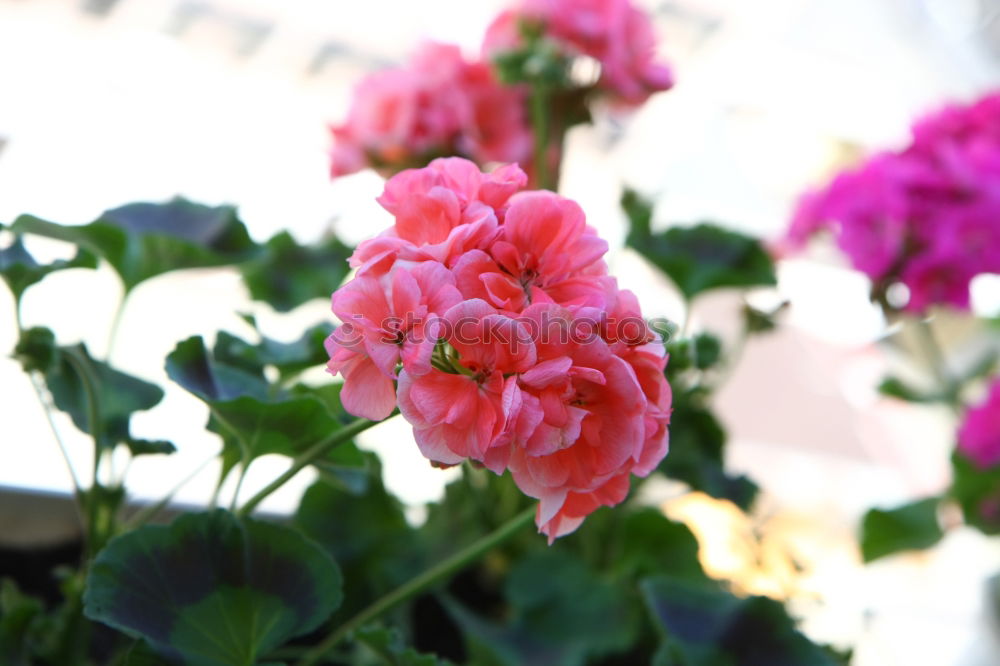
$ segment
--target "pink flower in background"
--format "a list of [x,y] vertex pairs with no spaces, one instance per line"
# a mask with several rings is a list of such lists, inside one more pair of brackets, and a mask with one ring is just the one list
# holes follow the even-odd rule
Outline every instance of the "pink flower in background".
[[372,270],[384,271],[396,258],[416,260],[434,259],[450,266],[468,251],[484,247],[496,237],[510,197],[525,186],[528,178],[517,165],[503,166],[490,173],[482,173],[472,162],[459,158],[442,158],[433,161],[426,168],[405,170],[390,179],[378,201],[395,219],[395,225],[379,236],[361,243],[350,260],[352,266],[358,267],[360,275]]
[[568,57],[586,56],[594,59],[601,67],[596,86],[613,101],[627,106],[637,106],[646,100],[652,93],[669,89],[673,84],[673,75],[668,67],[656,61],[656,37],[648,15],[627,0],[523,0],[519,5],[497,17],[485,36],[483,50],[486,56],[492,58],[505,52],[517,50],[525,44],[522,30],[537,26],[545,37],[557,43]]
[[346,121],[332,128],[334,144],[331,156],[331,174],[336,177],[371,167],[388,175],[411,166],[421,166],[434,156],[461,154],[480,163],[525,161],[531,150],[531,133],[524,116],[524,95],[521,89],[501,86],[494,77],[488,64],[464,60],[457,46],[428,42],[404,66],[370,74],[356,87]]
[[993,380],[986,397],[983,402],[967,410],[958,434],[958,448],[966,456],[983,469],[1000,464],[1000,377]]
[[619,290],[603,259],[608,245],[588,226],[583,212],[575,202],[546,191],[524,191],[526,174],[513,164],[486,174],[466,159],[437,159],[425,168],[403,171],[389,180],[379,201],[395,218],[394,227],[360,244],[350,262],[358,268],[356,276],[333,295],[333,310],[344,323],[328,339],[329,371],[345,376],[341,402],[351,414],[384,419],[396,405],[412,427],[419,450],[436,465],[452,465],[473,459],[499,475],[509,469],[520,490],[540,501],[536,523],[550,540],[574,530],[594,509],[620,503],[628,493],[630,475],[649,475],[667,453],[671,392],[663,372],[667,361],[663,343],[648,327],[633,293]]
[[801,246],[809,237],[822,230],[830,230],[854,267],[868,274],[880,292],[896,282],[907,286],[910,295],[905,309],[919,313],[938,303],[966,310],[969,305],[969,282],[980,273],[1000,273],[1000,93],[993,93],[971,105],[948,107],[915,123],[911,144],[899,151],[879,153],[857,168],[838,175],[829,186],[803,196],[786,237],[790,245]]

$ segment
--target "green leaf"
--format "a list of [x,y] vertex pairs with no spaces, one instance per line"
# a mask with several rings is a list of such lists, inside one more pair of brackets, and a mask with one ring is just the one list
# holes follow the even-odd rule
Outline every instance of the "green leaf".
[[627,649],[635,637],[636,615],[623,589],[600,578],[569,553],[553,549],[530,553],[519,560],[511,571],[505,586],[505,596],[510,606],[510,619],[502,625],[486,621],[453,603],[447,604],[452,616],[477,645],[477,649],[499,664],[571,666],[583,665],[587,660]]
[[123,442],[128,448],[133,456],[153,454],[170,454],[176,452],[176,446],[171,442],[163,440],[158,440],[136,439],[130,437]]
[[377,656],[377,660],[370,663],[394,666],[445,666],[451,662],[439,659],[433,655],[419,653],[414,649],[405,645],[398,631],[378,626],[367,626],[355,632],[354,638]]
[[310,300],[319,298],[328,299],[350,270],[347,260],[354,250],[333,236],[313,245],[299,245],[287,231],[282,231],[266,242],[263,255],[241,267],[243,277],[252,297],[257,300],[266,302],[279,312],[286,312]]
[[572,61],[564,47],[554,40],[546,38],[544,28],[540,23],[531,21],[522,21],[519,27],[522,38],[521,45],[514,49],[497,53],[493,58],[493,65],[499,80],[508,85],[530,84],[552,91],[567,90],[576,87],[569,74]]
[[127,292],[145,280],[173,270],[226,265],[241,262],[255,255],[257,248],[232,206],[208,207],[179,197],[165,203],[135,203],[107,211],[94,222],[81,226],[65,226],[27,215],[19,217],[11,227],[16,233],[30,233],[72,243],[105,259],[120,276]]
[[283,382],[307,369],[324,365],[329,358],[324,347],[324,342],[333,330],[333,326],[328,323],[319,323],[306,330],[300,338],[291,342],[281,342],[261,335],[261,343],[252,344],[225,332],[220,332],[217,337],[214,352],[219,361],[236,367],[241,367],[255,374],[260,374],[264,367],[273,367],[278,373],[279,381]]
[[937,515],[940,498],[932,497],[901,506],[890,510],[872,509],[867,512],[863,520],[861,540],[862,555],[865,562],[870,562],[881,557],[902,551],[927,549],[937,543],[944,536]]
[[644,576],[659,573],[667,573],[676,578],[700,580],[708,580],[698,560],[699,544],[687,526],[670,520],[657,509],[647,507],[639,510],[627,512],[624,517],[618,517],[623,523],[620,551],[614,559],[615,568],[624,572],[630,577]]
[[[461,477],[446,485],[443,500],[428,505],[427,519],[420,529],[431,561],[451,555],[454,551],[456,534],[477,534],[492,531],[534,504],[534,500],[523,494],[508,478],[498,476],[484,469],[477,469],[470,465],[463,465]],[[494,555],[502,557],[502,552],[518,545],[537,545],[540,540],[529,530],[524,530],[506,543],[507,548],[495,550]]]
[[[207,402],[231,400],[243,396],[253,396],[265,400],[269,394],[269,387],[260,368],[249,369],[244,365],[221,362],[208,351],[201,336],[193,336],[177,344],[166,360],[166,372],[171,379],[190,392]],[[220,339],[226,340],[221,334]],[[224,341],[223,346],[229,346]]]
[[889,376],[883,379],[878,387],[878,391],[884,395],[909,402],[920,403],[930,403],[945,400],[947,399],[945,395],[939,392],[933,392],[923,391],[913,388],[897,377]]
[[184,666],[178,660],[169,658],[159,654],[144,641],[139,640],[131,647],[125,657],[123,666]]
[[0,583],[0,663],[10,666],[30,666],[34,661],[39,621],[43,619],[44,608],[40,600],[22,593],[12,579],[3,579]]
[[[223,437],[223,477],[239,462],[248,462],[261,455],[276,454],[294,457],[341,427],[343,423],[334,405],[301,388],[288,392],[269,386],[263,375],[262,367],[232,353],[238,339],[221,334],[214,353],[209,354],[200,335],[181,342],[167,358],[166,370],[169,377],[205,402],[212,412],[207,428]],[[333,449],[316,465],[335,475],[346,475],[344,482],[356,486],[367,467],[367,460],[353,444],[347,443]]]
[[622,198],[622,205],[630,219],[631,227],[626,243],[663,271],[676,285],[684,296],[689,301],[699,294],[717,288],[741,288],[776,285],[776,279],[772,260],[759,241],[749,236],[709,223],[701,223],[691,227],[673,227],[661,232],[653,233],[651,229],[651,208],[642,202],[634,192],[626,191]]
[[41,280],[50,273],[61,270],[73,268],[97,268],[97,258],[89,252],[80,249],[71,260],[59,260],[43,265],[38,263],[26,249],[20,236],[15,236],[13,242],[7,247],[0,250],[0,273],[15,297],[15,302],[19,302],[26,289]]
[[646,238],[652,235],[653,203],[644,198],[635,190],[625,187],[620,200],[620,204],[630,223],[630,237]]
[[712,367],[718,363],[721,357],[722,349],[722,344],[718,337],[709,333],[698,333],[692,340],[691,346],[694,353],[694,366],[700,370],[704,370]]
[[335,562],[316,544],[292,529],[247,519],[242,521],[221,510],[209,513],[183,515],[168,526],[146,526],[113,539],[98,555],[89,572],[84,600],[86,616],[133,636],[142,637],[159,653],[193,666],[252,666],[259,656],[320,625],[341,603],[341,575]]
[[[94,436],[99,448],[109,448],[123,442],[137,453],[166,453],[174,451],[173,446],[166,442],[149,443],[134,439],[130,434],[129,421],[134,412],[152,408],[160,402],[164,393],[158,386],[119,371],[106,364],[91,357],[85,345],[81,344],[61,347],[56,346],[53,333],[48,329],[38,327],[24,332],[14,352],[25,369],[41,371],[56,407],[68,414],[79,429]],[[96,422],[92,422],[92,411],[96,416]],[[96,400],[96,405],[91,405],[91,400]]]
[[725,472],[723,452],[726,436],[721,425],[710,411],[687,400],[678,399],[675,403],[670,426],[670,449],[659,468],[666,476],[685,482],[695,490],[699,490],[717,498],[730,500],[745,511],[752,505],[758,490],[756,484],[744,476],[730,476]]
[[294,518],[294,524],[304,533],[325,548],[343,568],[345,582],[345,606],[340,612],[346,616],[360,610],[363,605],[401,584],[420,571],[422,563],[422,553],[416,541],[416,534],[406,521],[401,503],[384,489],[381,479],[381,470],[374,454],[368,454],[372,471],[366,488],[360,493],[354,493],[322,481],[316,482],[304,493]]
[[813,643],[798,631],[782,604],[768,598],[755,596],[744,598],[734,596],[714,581],[698,582],[657,575],[642,581],[641,587],[652,618],[663,633],[665,647],[658,655],[659,663],[689,666],[834,666],[840,663],[824,648]]
[[953,480],[950,495],[960,504],[966,522],[988,535],[1000,534],[1000,465],[987,468],[981,468],[957,450],[952,456]]

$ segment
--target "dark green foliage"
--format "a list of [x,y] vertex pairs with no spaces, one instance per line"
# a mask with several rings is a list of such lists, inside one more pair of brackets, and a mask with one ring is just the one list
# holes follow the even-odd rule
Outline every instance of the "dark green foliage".
[[226,265],[241,262],[253,256],[258,250],[232,206],[208,207],[179,197],[165,203],[135,203],[107,211],[92,223],[81,226],[65,226],[28,215],[20,216],[11,227],[16,233],[29,233],[68,242],[107,261],[120,276],[127,292],[145,280],[173,270]]
[[294,518],[297,527],[327,550],[342,567],[345,577],[345,603],[342,613],[344,617],[359,610],[366,600],[370,601],[416,574],[424,563],[416,532],[406,522],[400,502],[383,488],[378,460],[373,454],[367,454],[370,458],[370,481],[361,493],[352,493],[323,481],[315,482],[303,496]]
[[378,626],[368,626],[356,632],[354,638],[369,654],[360,653],[352,663],[358,666],[426,666],[447,666],[450,662],[439,659],[435,655],[422,654],[407,646],[398,631]]
[[279,381],[284,382],[307,369],[323,365],[328,359],[324,346],[324,341],[334,329],[331,324],[319,323],[306,330],[300,338],[291,342],[280,342],[260,334],[261,342],[257,344],[252,344],[223,331],[218,333],[214,350],[220,362],[236,367],[241,367],[255,374],[261,373],[265,367],[269,366],[277,369]]
[[22,593],[13,581],[4,578],[0,583],[0,663],[9,666],[31,666],[40,641],[39,626],[44,620],[44,607],[40,600]]
[[341,602],[341,576],[336,564],[320,547],[292,529],[247,519],[241,522],[223,510],[210,513],[182,515],[169,526],[145,526],[115,539],[97,556],[89,573],[84,603],[87,617],[146,640],[156,652],[194,666],[252,666],[258,657],[295,636],[316,628]]
[[681,397],[675,398],[670,427],[670,451],[660,466],[660,470],[669,477],[683,481],[696,490],[702,491],[714,497],[730,500],[743,509],[749,508],[757,494],[757,486],[745,476],[730,476],[725,472],[723,455],[726,435],[721,425],[711,412],[694,401]]
[[861,545],[863,560],[867,562],[902,551],[927,549],[937,543],[944,535],[938,520],[937,514],[941,499],[934,497],[921,500],[888,510],[872,509],[867,512],[862,523]]
[[[169,377],[205,402],[211,411],[208,428],[223,438],[223,476],[239,463],[247,464],[255,458],[267,454],[295,456],[331,435],[343,425],[343,413],[327,391],[298,387],[288,390],[269,385],[264,375],[263,344],[250,354],[233,353],[236,348],[246,350],[251,346],[227,334],[220,334],[213,352],[207,350],[201,337],[196,336],[181,342],[168,357],[166,367]],[[344,483],[358,485],[367,461],[352,443],[337,446],[317,463],[334,473],[345,472]]]
[[953,479],[950,495],[960,504],[966,522],[989,535],[1000,534],[1000,464],[983,470],[957,450],[952,457]]
[[694,366],[700,370],[706,370],[716,365],[720,361],[722,350],[722,344],[718,337],[709,333],[698,333],[691,341],[691,349],[693,353]]
[[696,539],[687,526],[670,520],[654,507],[628,511],[623,517],[616,518],[622,522],[622,529],[612,566],[632,579],[668,571],[673,577],[696,580],[707,580],[698,560],[699,547]]
[[782,604],[764,597],[754,596],[743,598],[734,596],[714,581],[700,582],[679,579],[669,575],[660,575],[643,580],[642,588],[650,614],[662,632],[664,641],[655,663],[682,666],[836,666],[843,663],[829,651],[811,642],[798,631]]
[[879,392],[887,396],[910,402],[919,403],[930,403],[946,399],[944,395],[938,392],[923,391],[912,387],[899,378],[892,376],[888,376],[882,380],[878,387]]
[[630,230],[626,242],[667,275],[689,301],[699,294],[712,289],[729,287],[738,288],[776,285],[776,279],[772,260],[758,240],[746,235],[705,222],[691,227],[672,227],[664,231],[653,233],[651,224],[653,208],[633,191],[627,190],[623,193],[622,205],[630,221]]
[[100,448],[109,448],[123,442],[136,454],[174,452],[174,447],[170,442],[133,439],[130,433],[129,422],[134,412],[152,408],[162,400],[163,391],[157,386],[121,372],[91,357],[84,344],[60,347],[56,345],[54,335],[49,329],[37,327],[23,332],[15,351],[15,355],[27,371],[37,371],[43,376],[56,407],[68,414],[79,429],[92,435]]
[[0,249],[0,274],[14,295],[15,301],[19,302],[25,290],[52,272],[72,268],[95,268],[97,264],[97,258],[89,252],[78,249],[74,257],[69,260],[58,260],[46,265],[39,264],[25,248],[20,236],[16,236],[10,246]]
[[301,304],[316,298],[328,299],[350,270],[347,261],[354,249],[345,245],[337,238],[332,236],[314,245],[299,245],[288,232],[282,231],[267,241],[260,256],[240,268],[252,298],[266,302],[279,312],[287,312]]
[[496,623],[475,615],[452,602],[447,606],[453,617],[467,634],[470,651],[491,664],[566,666],[585,663],[586,659],[626,649],[635,637],[637,614],[623,589],[606,581],[591,571],[578,559],[567,553],[553,550],[540,550],[521,557],[515,565],[505,583],[505,597],[510,607],[508,621]]

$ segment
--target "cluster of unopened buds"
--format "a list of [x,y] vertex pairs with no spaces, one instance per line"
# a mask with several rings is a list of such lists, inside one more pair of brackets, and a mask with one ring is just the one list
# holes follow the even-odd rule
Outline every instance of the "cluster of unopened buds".
[[359,245],[350,261],[357,274],[333,295],[333,311],[343,323],[328,339],[329,371],[345,378],[340,400],[350,413],[374,420],[386,419],[396,407],[411,425],[421,453],[437,465],[454,465],[470,459],[500,475],[509,469],[518,488],[540,501],[535,522],[551,540],[574,530],[596,508],[621,503],[629,491],[631,473],[644,477],[654,470],[667,452],[671,393],[663,372],[667,361],[664,344],[643,319],[635,295],[618,287],[603,259],[608,246],[586,223],[583,211],[575,202],[548,191],[524,191],[527,175],[515,164],[484,173],[467,159],[437,159],[425,168],[403,171],[388,181],[378,202],[396,218],[393,227]]

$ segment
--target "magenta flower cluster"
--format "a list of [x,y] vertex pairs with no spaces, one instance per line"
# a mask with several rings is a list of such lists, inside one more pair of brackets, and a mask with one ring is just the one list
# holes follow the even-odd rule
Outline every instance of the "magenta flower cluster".
[[798,246],[820,230],[830,230],[855,268],[867,274],[874,281],[876,295],[899,283],[909,289],[905,310],[919,313],[936,304],[968,309],[970,280],[982,273],[1000,273],[1000,92],[987,95],[971,105],[947,107],[915,123],[910,142],[903,149],[876,154],[858,168],[841,173],[827,187],[805,194],[789,229],[789,241]]
[[980,467],[987,468],[1000,465],[1000,378],[995,378],[992,383],[984,400],[980,403],[968,409],[958,434],[960,451]]

